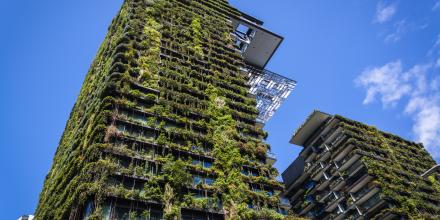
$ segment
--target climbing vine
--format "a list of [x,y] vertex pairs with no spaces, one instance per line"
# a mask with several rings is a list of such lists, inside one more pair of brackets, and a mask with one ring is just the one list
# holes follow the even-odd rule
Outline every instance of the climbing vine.
[[201,19],[197,17],[193,19],[191,24],[191,28],[193,36],[193,44],[194,44],[193,48],[197,56],[201,57],[203,56],[202,39],[202,28],[200,20]]

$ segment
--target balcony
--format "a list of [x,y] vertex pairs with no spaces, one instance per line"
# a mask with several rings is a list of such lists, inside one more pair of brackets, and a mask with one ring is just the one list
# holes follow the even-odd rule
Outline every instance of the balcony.
[[323,175],[320,180],[319,180],[316,188],[318,189],[316,190],[322,190],[326,188],[331,182],[332,177],[330,176]]
[[262,27],[263,22],[258,20],[257,19],[243,13],[241,17],[237,17],[231,18],[232,24],[235,31],[231,35],[235,38],[237,49],[242,53],[246,63],[260,68],[264,68],[283,41],[283,37],[280,36]]
[[344,197],[342,196],[344,195],[339,192],[333,192],[328,196],[323,200],[323,201],[325,208],[326,211],[331,211],[335,208],[337,207],[339,201],[343,199]]
[[342,171],[348,176],[352,176],[357,173],[356,172],[364,167],[363,162],[360,160],[357,161],[348,168],[345,170]]
[[354,209],[348,210],[345,214],[338,216],[335,218],[333,219],[338,220],[346,219],[355,220],[362,216],[361,215],[357,209],[356,208]]
[[322,152],[317,156],[316,160],[322,162],[324,162],[328,160],[331,154],[330,147],[326,144],[322,145],[324,146]]
[[247,66],[241,70],[248,74],[249,80],[248,84],[251,88],[250,93],[256,96],[257,100],[257,107],[260,112],[257,121],[263,124],[267,122],[289,95],[296,85],[295,81],[265,69],[265,67],[282,42],[282,37],[262,27],[263,22],[243,13],[241,17],[232,17],[231,21],[235,31],[231,34],[235,41],[236,48],[242,55]]
[[334,161],[331,165],[331,166],[328,173],[331,175],[336,175],[336,170],[337,172],[338,168],[335,162]]
[[310,173],[311,173],[311,178],[316,181],[318,181],[324,175],[329,178],[330,175],[327,174],[326,171],[329,167],[330,169],[331,164],[327,164],[323,162],[320,162],[315,165],[317,166],[314,166]]
[[332,193],[330,190],[326,190],[321,192],[317,194],[316,195],[316,199],[319,203],[323,203],[326,198]]
[[300,211],[301,209],[300,215],[304,215],[304,214],[309,212],[312,208],[316,206],[316,201],[314,197],[310,195],[311,196],[307,196],[304,200],[302,204],[301,202]]
[[266,157],[266,164],[268,164],[272,165],[277,161],[276,156],[273,152],[269,151],[268,150]]
[[347,162],[352,158],[350,154],[348,154],[341,159],[337,161],[335,161],[335,163],[338,168],[338,169],[342,167]]
[[330,188],[334,190],[340,190],[346,183],[346,182],[345,178],[341,176],[330,184]]
[[368,200],[380,192],[380,189],[376,187],[369,187],[367,186],[355,193],[352,193],[351,196],[353,199],[354,204],[361,204],[366,201]]
[[367,183],[372,177],[368,175],[366,169],[363,169],[361,170],[352,176],[347,178],[346,183],[347,189],[351,192],[356,191],[358,188],[363,186],[363,184]]
[[304,155],[305,159],[306,157],[305,161],[308,162],[316,161],[316,159],[315,159],[322,151],[322,149],[318,147],[313,146],[309,146],[305,148],[303,152],[300,153]]
[[355,202],[360,198],[370,191],[372,189],[367,185],[366,185],[357,191],[353,193],[350,193],[350,195],[353,201]]
[[373,195],[367,200],[360,205],[357,206],[357,207],[362,214],[363,215],[366,213],[371,211],[380,205],[382,200],[380,197],[380,192],[379,194],[378,192]]
[[339,203],[338,203],[337,207],[331,214],[331,219],[343,219],[347,211],[347,206],[346,202],[341,202]]

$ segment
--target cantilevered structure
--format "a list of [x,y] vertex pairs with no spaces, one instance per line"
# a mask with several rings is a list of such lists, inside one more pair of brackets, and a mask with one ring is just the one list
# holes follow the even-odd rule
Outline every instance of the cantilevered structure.
[[260,112],[256,122],[263,124],[267,122],[275,113],[296,86],[296,81],[286,77],[265,69],[265,67],[277,49],[283,41],[282,37],[262,27],[263,22],[243,13],[240,18],[231,18],[232,23],[235,31],[233,33],[235,44],[242,54],[246,65],[240,69],[248,75],[248,84],[250,87],[250,93],[256,96],[257,102],[257,108]]
[[[257,72],[259,76],[277,75],[263,70],[282,41],[281,37],[263,28],[262,22],[233,8],[224,0],[126,0],[110,27],[108,34],[97,55],[84,82],[81,92],[73,109],[53,161],[53,165],[46,178],[36,213],[36,219],[225,219],[281,219],[287,203],[281,203],[279,194],[284,186],[274,179],[279,173],[272,167],[274,160],[269,156],[270,146],[264,142],[267,134],[256,121],[261,111],[263,122],[268,119],[294,86],[281,87],[294,81],[279,76],[268,79],[270,86],[261,87],[258,82],[248,83]],[[263,94],[262,88],[270,90],[275,82],[281,93]],[[257,109],[257,100],[270,100]],[[251,95],[251,87],[259,87],[253,91]]]
[[293,212],[301,216],[317,219],[379,219],[383,220],[392,219],[440,219],[440,176],[437,172],[429,173],[430,176],[421,177],[425,172],[435,165],[435,162],[422,145],[405,140],[397,136],[380,131],[373,127],[341,117],[315,111],[292,137],[291,143],[304,147],[299,156],[282,175],[286,189],[284,193],[291,203]]

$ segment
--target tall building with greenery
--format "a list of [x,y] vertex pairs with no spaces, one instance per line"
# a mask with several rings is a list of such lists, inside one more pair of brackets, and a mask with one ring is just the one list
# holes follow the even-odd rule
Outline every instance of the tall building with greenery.
[[279,174],[273,167],[273,158],[269,156],[270,146],[263,141],[268,136],[261,126],[273,113],[294,87],[295,82],[263,69],[283,39],[262,27],[262,22],[229,6],[226,0],[126,0],[110,27],[108,33],[85,79],[82,89],[68,121],[54,158],[52,167],[46,178],[36,213],[36,219],[276,219],[280,219],[285,211],[278,195],[284,187],[274,179]]
[[296,161],[282,174],[286,187],[285,196],[291,201],[292,211],[299,215],[313,219],[379,219],[383,220],[392,219],[440,219],[440,174],[433,172],[426,172],[437,164],[422,145],[401,138],[395,135],[380,131],[373,127],[337,115],[333,116],[321,112],[315,111],[299,129],[292,138],[291,143],[304,147]]

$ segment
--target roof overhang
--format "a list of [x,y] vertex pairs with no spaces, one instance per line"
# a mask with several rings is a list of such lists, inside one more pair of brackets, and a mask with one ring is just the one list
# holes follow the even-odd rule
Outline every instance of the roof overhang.
[[244,25],[254,30],[255,30],[255,34],[251,42],[246,50],[243,54],[246,63],[257,67],[264,68],[270,60],[284,39],[284,38],[268,30],[261,26],[263,22],[256,21],[252,19],[252,17],[245,15],[239,18],[232,18],[232,22],[235,29],[240,24]]
[[297,130],[293,136],[290,141],[290,143],[300,146],[303,146],[305,143],[309,138],[327,119],[331,117],[329,114],[318,111],[314,111],[309,117],[303,125]]

